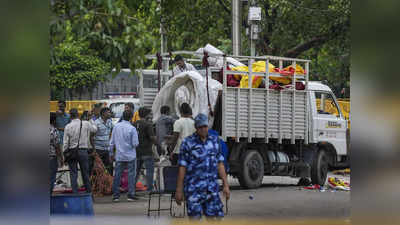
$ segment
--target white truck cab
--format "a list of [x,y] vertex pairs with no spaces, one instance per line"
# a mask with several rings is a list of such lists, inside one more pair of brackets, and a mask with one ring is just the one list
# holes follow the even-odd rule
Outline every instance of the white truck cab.
[[322,143],[332,145],[336,152],[338,162],[342,161],[342,157],[347,155],[347,143],[346,139],[347,127],[347,121],[344,117],[334,94],[328,86],[323,84],[320,82],[309,82],[310,99],[312,120],[310,120],[312,129],[311,128],[310,142],[315,143]]

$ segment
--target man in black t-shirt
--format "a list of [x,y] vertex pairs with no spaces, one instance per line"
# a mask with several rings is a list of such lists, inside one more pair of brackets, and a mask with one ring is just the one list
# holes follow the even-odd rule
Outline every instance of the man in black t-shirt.
[[147,191],[152,191],[153,187],[154,162],[152,148],[153,144],[158,145],[154,132],[153,125],[150,119],[151,115],[151,110],[142,106],[139,110],[139,116],[141,119],[135,122],[134,125],[137,128],[138,132],[139,145],[136,149],[137,157],[137,171],[136,182],[140,174],[141,169],[144,168],[146,169],[146,177]]

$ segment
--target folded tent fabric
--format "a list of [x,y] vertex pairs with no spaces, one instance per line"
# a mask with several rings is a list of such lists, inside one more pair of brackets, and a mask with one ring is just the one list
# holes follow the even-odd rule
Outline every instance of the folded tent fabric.
[[295,73],[297,75],[303,75],[305,74],[305,70],[298,64],[296,64],[296,69],[295,71],[292,65],[291,65],[287,67],[284,68],[283,71],[288,71],[289,73],[289,75],[293,75]]
[[[294,69],[292,65],[287,67],[283,69],[276,68],[273,64],[269,63],[269,72],[272,73],[279,73],[284,76],[287,76],[285,77],[270,77],[270,79],[284,85],[290,84],[292,79],[292,78],[288,76],[293,76],[294,74],[299,75],[304,75],[305,73],[304,69],[298,64],[296,64],[296,70]],[[253,63],[252,67],[252,71],[255,72],[265,72],[266,65],[266,61],[257,61]],[[236,80],[240,80],[240,87],[243,88],[247,88],[248,86],[248,75],[234,75],[234,76]],[[263,76],[253,76],[252,85],[253,88],[259,88],[262,83]],[[239,71],[248,72],[248,67],[246,66],[237,66],[239,67],[234,67],[230,69],[233,71]]]

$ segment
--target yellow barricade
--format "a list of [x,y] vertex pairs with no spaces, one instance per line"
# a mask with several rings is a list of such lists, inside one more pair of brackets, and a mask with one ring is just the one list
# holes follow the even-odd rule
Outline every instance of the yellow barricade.
[[[97,101],[91,100],[89,100],[84,101],[66,101],[66,112],[73,108],[77,108],[79,113],[80,114],[81,114],[85,111],[89,111],[89,113],[92,109],[92,106],[97,103]],[[58,109],[58,101],[49,101],[50,111],[51,112],[56,112]]]
[[[348,101],[338,101],[339,106],[341,109],[343,116],[347,119],[349,119],[350,111],[350,102]],[[330,105],[330,100],[326,100],[325,111],[335,115],[338,116],[338,112],[336,111],[336,107],[334,107],[331,103]],[[317,108],[319,109],[320,107],[320,99],[316,99]]]

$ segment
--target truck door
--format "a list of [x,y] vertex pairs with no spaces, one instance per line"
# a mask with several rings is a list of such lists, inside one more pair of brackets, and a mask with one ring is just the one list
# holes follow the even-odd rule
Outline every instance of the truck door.
[[317,112],[312,114],[316,115],[314,118],[314,129],[315,131],[314,136],[318,142],[323,142],[323,141],[331,143],[335,148],[338,155],[346,155],[346,134],[347,124],[345,118],[344,118],[332,93],[319,91],[314,91],[316,104],[314,109]]

